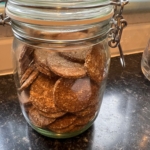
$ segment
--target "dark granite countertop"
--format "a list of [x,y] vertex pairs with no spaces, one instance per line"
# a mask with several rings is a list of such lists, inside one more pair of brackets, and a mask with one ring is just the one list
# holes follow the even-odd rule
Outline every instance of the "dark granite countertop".
[[118,57],[112,58],[109,76],[106,89],[104,96],[103,101],[101,108],[100,113],[93,126],[86,131],[82,134],[73,138],[65,139],[58,140],[45,137],[32,130],[30,126],[26,122],[21,112],[12,75],[2,76],[0,78],[0,150],[150,150],[150,83],[144,76],[141,71],[140,65],[142,53],[126,56],[125,55],[126,63],[126,68],[123,69],[120,64]]

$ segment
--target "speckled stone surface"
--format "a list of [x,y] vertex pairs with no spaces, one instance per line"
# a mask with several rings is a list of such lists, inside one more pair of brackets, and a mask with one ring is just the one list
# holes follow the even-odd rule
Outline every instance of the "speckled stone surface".
[[60,140],[48,138],[41,135],[34,131],[26,122],[23,116],[19,105],[15,88],[14,80],[12,75],[4,76],[0,76],[0,150],[150,150],[150,83],[144,76],[141,71],[140,65],[141,59],[142,54],[135,54],[133,55],[125,56],[126,62],[126,68],[122,69],[118,58],[112,58],[109,76],[106,89],[103,100],[100,113],[93,126],[86,131],[82,134],[73,138]]

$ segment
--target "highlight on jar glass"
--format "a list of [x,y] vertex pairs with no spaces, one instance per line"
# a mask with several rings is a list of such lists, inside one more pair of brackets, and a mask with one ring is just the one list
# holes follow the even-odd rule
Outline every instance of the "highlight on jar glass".
[[[100,1],[96,0],[94,4],[90,1],[71,1],[69,0],[65,2],[55,1],[41,1],[37,0],[33,1],[21,0],[23,1],[13,0],[9,0],[6,9],[6,13],[10,18],[12,22],[7,23],[11,25],[14,35],[12,50],[14,66],[14,76],[21,108],[24,116],[29,125],[38,132],[46,136],[54,138],[67,138],[75,136],[85,131],[93,124],[99,113],[108,74],[110,62],[110,55],[109,46],[114,47],[118,46],[122,60],[123,57],[120,40],[123,29],[126,25],[126,23],[122,16],[123,8],[128,2],[127,0],[116,2],[105,0]],[[119,15],[117,13],[117,6],[121,6]],[[4,25],[8,19],[5,19],[3,22]],[[114,10],[114,6],[115,4],[115,13]],[[118,24],[115,23],[119,20]]]
[[148,43],[144,51],[143,52],[141,63],[141,69],[145,77],[150,81],[150,38],[148,42]]

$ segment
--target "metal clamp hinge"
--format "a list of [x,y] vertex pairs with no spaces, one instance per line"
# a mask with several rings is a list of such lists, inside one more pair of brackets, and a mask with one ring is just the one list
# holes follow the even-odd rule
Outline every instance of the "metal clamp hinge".
[[[3,17],[5,16],[1,13],[0,14],[0,25],[4,25],[3,26],[7,24],[7,25],[11,25],[11,19],[7,16]],[[7,0],[0,0],[0,2],[6,2],[5,4],[5,8],[7,4]]]
[[2,26],[6,25],[4,24],[11,25],[10,19],[7,15],[4,19],[3,14],[0,14],[0,25],[4,25]]
[[119,6],[115,5],[115,8],[113,17],[111,21],[111,28],[109,34],[110,41],[108,43],[111,48],[115,48],[118,47],[120,54],[120,58],[121,64],[124,68],[125,66],[125,62],[123,53],[122,48],[120,43],[122,35],[123,29],[127,26],[127,22],[123,17],[122,15],[124,7],[128,2],[128,0],[120,0],[121,2],[121,4],[119,12],[117,11],[117,7]]

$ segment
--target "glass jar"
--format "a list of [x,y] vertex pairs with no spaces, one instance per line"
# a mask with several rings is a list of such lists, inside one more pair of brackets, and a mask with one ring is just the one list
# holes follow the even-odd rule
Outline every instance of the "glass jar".
[[[33,0],[35,1],[23,0],[10,0],[7,4],[6,13],[11,19],[11,24],[14,35],[13,47],[12,48],[14,64],[14,75],[20,104],[24,117],[31,127],[43,135],[54,138],[66,138],[75,136],[85,131],[91,126],[98,115],[100,108],[105,87],[110,63],[110,53],[108,45],[108,32],[111,27],[110,21],[114,13],[113,6],[105,4],[109,2],[108,0],[100,0],[90,1],[84,0],[80,1],[76,0],[68,0],[64,2],[59,0],[51,1],[49,0],[45,1]],[[100,5],[104,7],[97,7]]]
[[150,81],[150,40],[149,38],[148,43],[146,47],[143,52],[141,62],[141,69],[145,77]]

